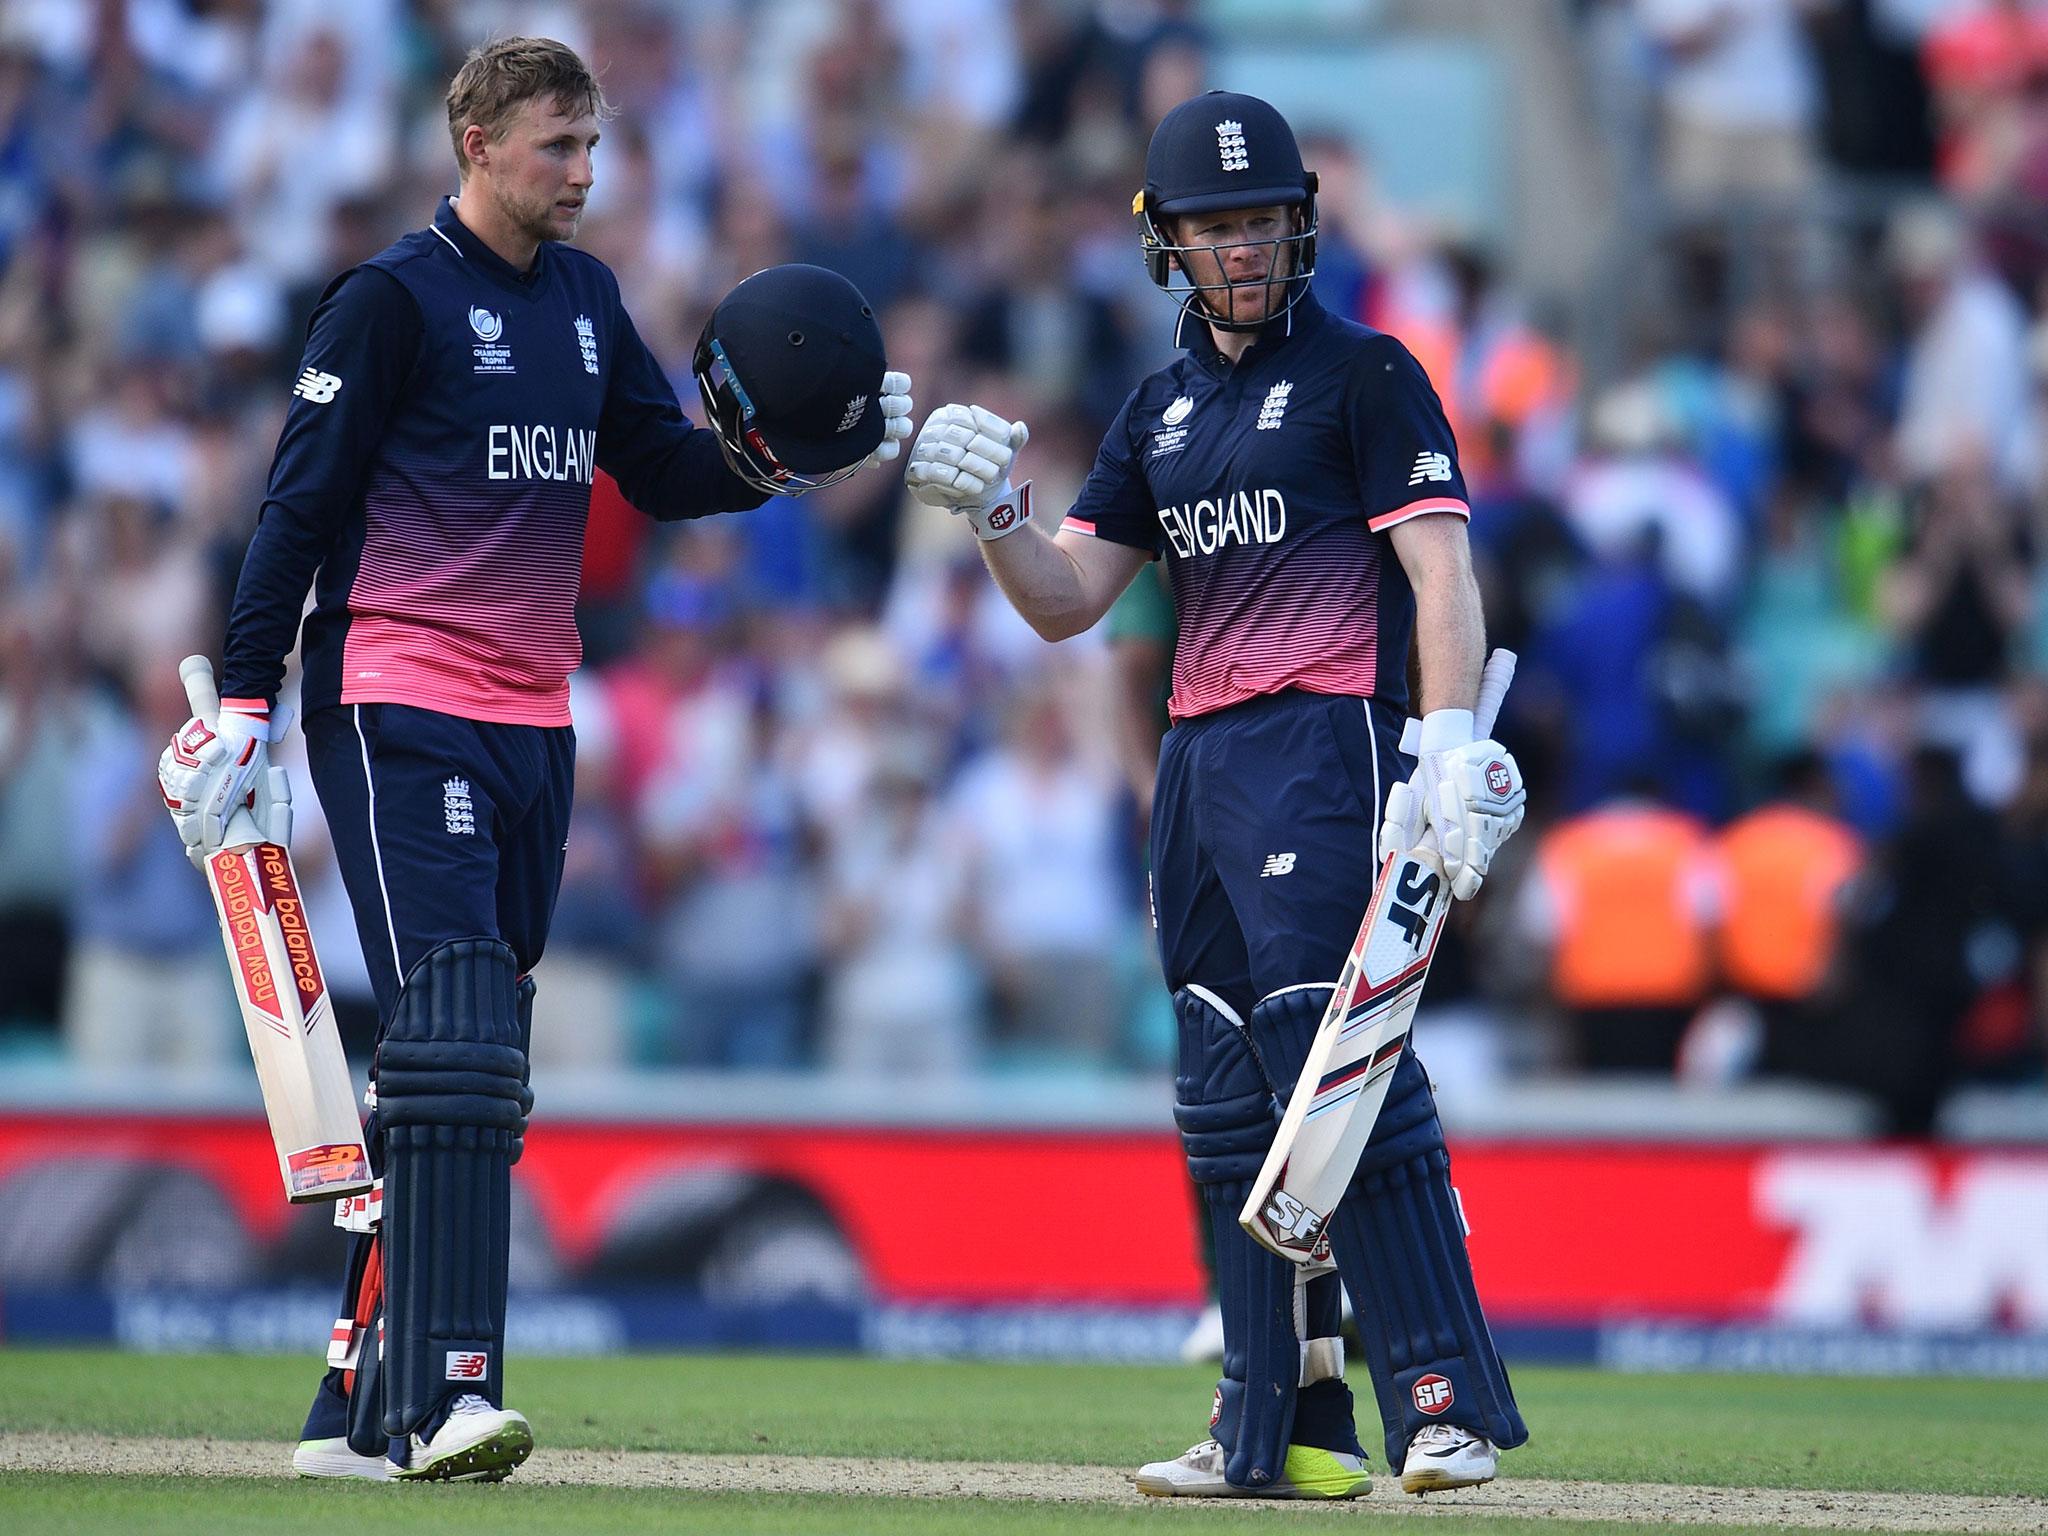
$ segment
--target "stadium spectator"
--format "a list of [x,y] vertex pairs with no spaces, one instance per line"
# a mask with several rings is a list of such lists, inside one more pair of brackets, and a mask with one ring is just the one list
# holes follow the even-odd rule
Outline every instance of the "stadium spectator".
[[1638,12],[1649,34],[1663,50],[1663,176],[1675,199],[1696,203],[1733,194],[1794,198],[1810,188],[1815,174],[1815,135],[1819,104],[1813,63],[1800,20],[1808,0],[1638,0]]
[[64,823],[72,934],[63,1023],[67,1046],[79,1065],[98,1072],[222,1068],[241,1051],[239,1017],[220,951],[212,904],[195,896],[192,872],[149,772],[158,741],[177,729],[189,714],[173,653],[132,657],[132,714],[99,700],[79,718],[68,771]]
[[1107,1060],[1118,1038],[1118,995],[1114,966],[1119,920],[1114,785],[1107,767],[1079,751],[1060,685],[1043,681],[1011,702],[1001,744],[962,770],[950,804],[957,853],[964,863],[974,945],[990,977],[995,1001],[994,1044],[1012,1060]]
[[2000,140],[2011,132],[2024,90],[2048,67],[2048,16],[2031,0],[1960,0],[1950,5],[1924,38],[1924,67],[1935,92],[1940,138],[1940,166],[1944,182],[1965,196],[1981,187]]
[[1829,1079],[1869,1093],[1882,1106],[1890,1135],[1925,1135],[1932,1129],[1940,1101],[1959,1077],[1963,1024],[1986,979],[1981,973],[1991,918],[2002,911],[2003,865],[1982,853],[1999,845],[1997,822],[1965,792],[1958,759],[1946,749],[1925,746],[1913,752],[1904,819],[1896,835],[1874,852],[1867,878],[1857,884],[1846,924],[1848,1041],[1828,1061]]
[[574,798],[562,878],[547,949],[536,970],[535,1037],[532,1054],[537,1070],[619,1068],[629,1063],[641,1046],[634,1033],[645,1011],[633,978],[642,967],[647,894],[637,866],[641,854],[619,785],[617,730],[605,681],[587,669],[572,675],[571,689],[577,739]]
[[1970,455],[1987,455],[2001,488],[2016,493],[2028,486],[2040,463],[2029,399],[2025,312],[2010,291],[1990,273],[1972,251],[1969,233],[1953,209],[1927,203],[1901,212],[1887,242],[1912,327],[1905,366],[1897,432],[1897,455],[1902,470],[1911,480],[1930,481]]
[[1800,753],[1779,766],[1777,796],[1729,824],[1714,839],[1722,886],[1721,921],[1716,931],[1718,967],[1723,986],[1757,1007],[1762,1025],[1761,1071],[1812,1078],[1825,1077],[1825,1057],[1843,1045],[1825,994],[1839,963],[1840,923],[1846,888],[1861,866],[1864,852],[1856,835],[1833,814],[1834,790],[1824,764],[1815,753]]
[[54,648],[39,641],[10,545],[0,535],[0,949],[9,959],[0,970],[0,1030],[23,1029],[54,1038],[61,1004],[70,931],[67,916],[70,855],[66,819],[49,811],[65,802],[70,750],[74,747],[87,700],[66,673]]
[[1712,932],[1723,908],[1707,829],[1693,818],[1645,800],[1614,801],[1557,826],[1544,835],[1521,899],[1523,936],[1551,954],[1550,990],[1567,1015],[1579,1065],[1588,1071],[1671,1071],[1683,1033],[1712,986]]
[[825,942],[831,965],[823,1006],[821,1064],[831,1071],[893,1081],[956,1076],[978,1064],[985,1042],[983,990],[968,944],[965,893],[968,872],[937,796],[936,765],[929,744],[908,733],[884,745],[866,787],[864,813],[843,828],[826,859]]
[[299,36],[284,72],[239,99],[223,123],[217,150],[219,176],[241,213],[244,239],[282,282],[302,281],[316,274],[325,256],[321,241],[328,215],[339,202],[375,190],[386,178],[394,150],[392,117],[384,101],[347,91],[348,52],[340,35],[316,29]]

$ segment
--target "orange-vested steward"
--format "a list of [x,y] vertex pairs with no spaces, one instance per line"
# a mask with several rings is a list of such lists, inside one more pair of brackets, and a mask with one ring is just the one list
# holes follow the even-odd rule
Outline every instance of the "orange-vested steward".
[[1761,807],[1724,828],[1717,842],[1726,896],[1725,917],[1719,936],[1720,965],[1727,984],[1745,995],[1772,1000],[1798,1000],[1813,994],[1831,961],[1837,935],[1837,901],[1842,887],[1862,863],[1862,847],[1856,835],[1836,820],[1801,806],[1782,804]]
[[1558,1001],[1574,1009],[1680,1007],[1697,1004],[1707,992],[1712,964],[1708,914],[1703,910],[1702,885],[1711,880],[1711,838],[1704,825],[1689,815],[1653,805],[1627,803],[1597,809],[1558,826],[1544,841],[1537,857],[1558,908],[1552,983]]

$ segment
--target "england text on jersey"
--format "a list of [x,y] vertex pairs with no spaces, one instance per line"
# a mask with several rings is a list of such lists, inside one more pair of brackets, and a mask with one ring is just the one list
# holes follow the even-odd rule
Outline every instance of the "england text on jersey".
[[534,423],[493,423],[488,430],[485,460],[487,478],[494,480],[574,481],[589,486],[595,476],[596,430]]
[[1469,514],[1454,442],[1436,395],[1415,359],[1393,338],[1327,314],[1310,297],[1270,326],[1234,365],[1219,355],[1204,330],[1184,356],[1140,384],[1109,431],[1066,526],[1166,558],[1179,623],[1170,711],[1180,720],[1288,689],[1376,697],[1399,709],[1406,704],[1406,661],[1414,620],[1414,596],[1390,542],[1390,530],[1415,516]]
[[1212,554],[1230,544],[1274,544],[1286,535],[1286,500],[1276,488],[1264,487],[1250,490],[1219,491],[1215,495],[1158,509],[1158,518],[1175,552],[1183,559]]
[[602,466],[637,507],[659,518],[688,517],[755,506],[763,497],[727,472],[715,434],[693,426],[619,301],[617,282],[600,261],[566,246],[543,245],[527,272],[516,271],[471,234],[445,199],[434,222],[336,280],[317,307],[229,626],[224,685],[234,696],[273,698],[310,584],[316,599],[303,627],[304,707],[394,702],[502,724],[568,724],[567,676],[581,658],[574,616],[591,485]]

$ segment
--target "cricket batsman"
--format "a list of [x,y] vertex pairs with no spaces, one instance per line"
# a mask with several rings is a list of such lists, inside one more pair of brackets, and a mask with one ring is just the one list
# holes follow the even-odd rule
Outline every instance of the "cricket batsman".
[[335,280],[317,307],[226,633],[221,707],[205,751],[165,757],[159,776],[195,857],[217,850],[228,815],[246,804],[266,828],[290,786],[267,772],[275,703],[309,586],[315,599],[302,627],[302,704],[312,777],[328,819],[380,1009],[367,1140],[382,1176],[381,1200],[346,1203],[341,1224],[353,1226],[343,1310],[293,1465],[307,1477],[499,1480],[531,1453],[530,1425],[502,1400],[510,1173],[532,1106],[527,1067],[534,983],[564,865],[574,750],[566,679],[581,657],[573,613],[592,478],[603,467],[635,505],[665,520],[736,511],[832,482],[896,453],[909,430],[909,378],[886,369],[875,317],[848,281],[816,267],[773,267],[740,283],[711,316],[693,360],[710,427],[694,427],[624,309],[613,273],[570,246],[583,212],[607,103],[585,62],[558,41],[516,36],[471,52],[446,95],[460,188],[423,228]]
[[[1158,1496],[1351,1498],[1370,1489],[1345,1377],[1337,1277],[1281,1259],[1250,1240],[1238,1222],[1370,897],[1382,856],[1436,837],[1455,896],[1469,900],[1521,816],[1525,796],[1512,755],[1473,731],[1485,636],[1466,534],[1469,511],[1453,436],[1428,378],[1399,341],[1323,311],[1313,295],[1317,186],[1281,113],[1253,96],[1213,91],[1177,106],[1156,128],[1135,210],[1150,277],[1180,301],[1182,357],[1139,384],[1106,436],[1077,502],[1054,534],[1033,521],[1028,483],[1011,478],[1028,431],[977,406],[944,405],[924,423],[906,467],[913,494],[966,516],[999,588],[1042,636],[1055,641],[1090,628],[1148,560],[1166,559],[1180,627],[1150,835],[1159,946],[1179,1025],[1176,1121],[1211,1220],[1226,1353],[1206,1441],[1137,1473],[1139,1489]],[[1411,1050],[1400,1059],[1374,1132],[1328,1231],[1335,1264],[1353,1300],[1392,1465],[1409,1493],[1484,1483],[1527,1434],[1479,1304],[1431,1085]],[[1411,644],[1420,660],[1419,757],[1401,753]]]

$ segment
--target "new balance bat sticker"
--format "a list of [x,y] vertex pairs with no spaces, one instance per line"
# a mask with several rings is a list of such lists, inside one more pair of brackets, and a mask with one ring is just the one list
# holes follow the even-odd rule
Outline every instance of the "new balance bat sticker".
[[[1451,900],[1448,878],[1432,840],[1415,849],[1388,855],[1276,1136],[1239,1218],[1249,1236],[1280,1256],[1301,1263],[1318,1262],[1325,1228],[1352,1178],[1403,1050]],[[1496,649],[1486,664],[1474,713],[1477,736],[1489,737],[1516,666],[1514,653]]]
[[[222,849],[207,859],[206,870],[288,1200],[297,1203],[334,1199],[371,1188],[372,1174],[349,1073],[288,849],[265,840],[246,809],[229,820]],[[209,722],[217,717],[218,699],[210,662],[196,655],[181,663],[180,672],[194,716]]]

